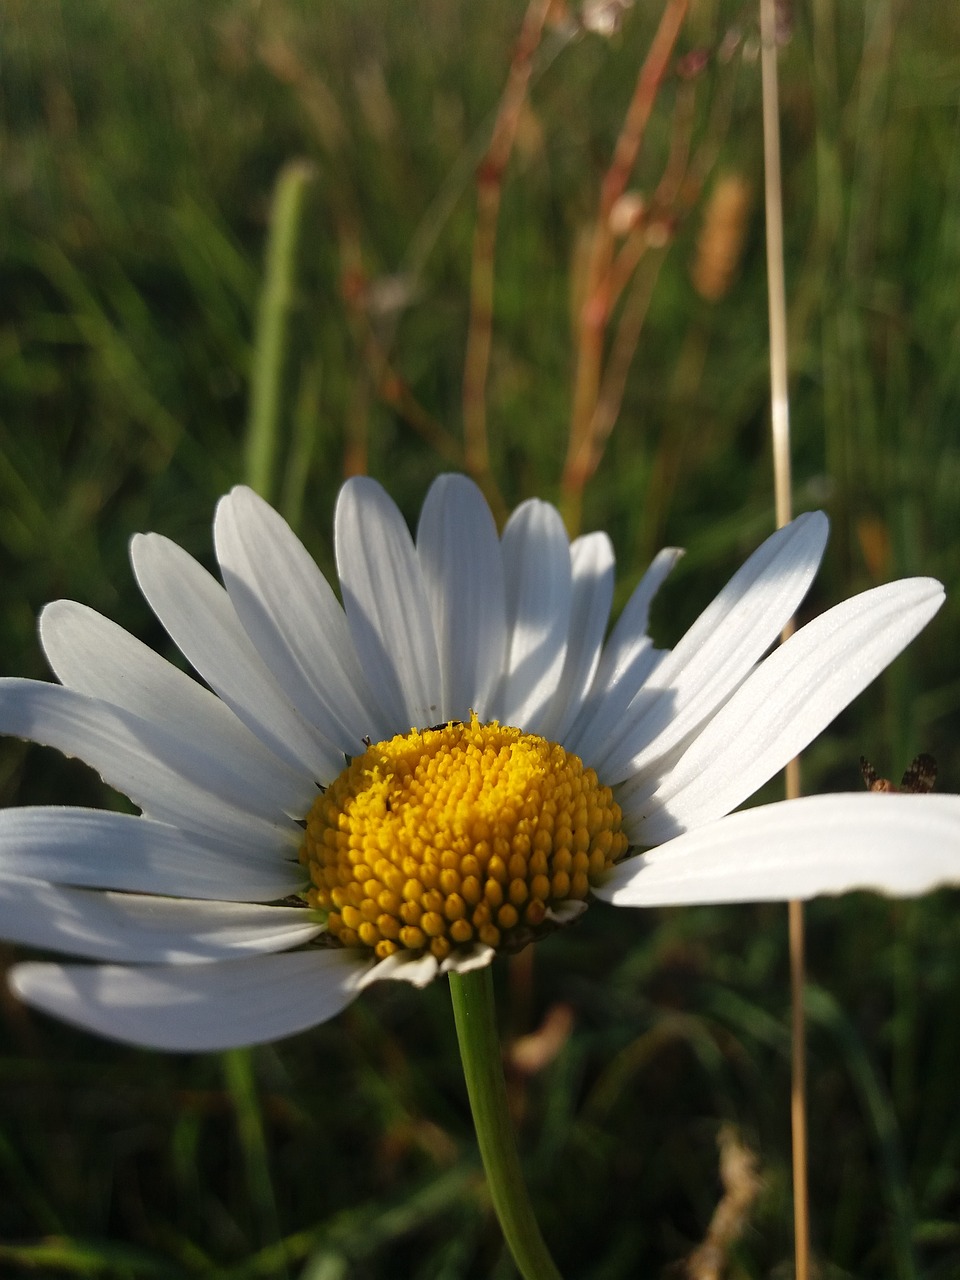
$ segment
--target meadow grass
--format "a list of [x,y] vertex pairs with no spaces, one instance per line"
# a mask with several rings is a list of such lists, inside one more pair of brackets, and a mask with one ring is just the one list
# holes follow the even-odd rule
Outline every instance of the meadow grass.
[[[517,2],[240,0],[37,0],[7,5],[0,19],[1,281],[0,298],[0,651],[3,674],[45,676],[33,620],[43,602],[64,595],[87,603],[170,652],[133,583],[125,548],[132,531],[158,529],[210,564],[212,506],[229,485],[250,478],[290,517],[324,569],[332,568],[332,503],[345,473],[369,470],[413,517],[434,474],[467,463],[461,388],[468,341],[478,186],[524,11]],[[602,349],[637,328],[618,413],[585,485],[571,479],[568,458],[590,229],[623,117],[662,10],[638,4],[615,39],[545,29],[496,191],[494,295],[484,402],[490,465],[478,477],[504,507],[534,493],[560,503],[573,527],[608,529],[617,548],[619,603],[662,544],[689,549],[654,610],[655,639],[671,644],[772,526],[759,82],[754,11],[722,0],[692,7],[627,183],[648,201],[642,250]],[[333,1023],[277,1045],[218,1056],[166,1056],[115,1046],[58,1025],[0,995],[0,1275],[457,1280],[512,1277],[479,1170],[445,984],[423,992],[375,988]],[[780,57],[796,509],[826,508],[833,535],[805,616],[871,584],[914,572],[942,578],[949,601],[934,623],[804,758],[806,790],[857,789],[860,753],[895,778],[920,749],[938,757],[942,789],[957,790],[960,695],[960,308],[960,15],[950,6],[817,0],[796,10]],[[509,1070],[526,1168],[547,1241],[568,1279],[681,1275],[721,1196],[717,1137],[728,1124],[757,1156],[762,1186],[726,1259],[730,1277],[791,1275],[786,912],[777,906],[619,913],[597,904],[579,926],[538,946],[531,979],[498,966],[505,1037],[527,1033],[558,1007],[572,1015],[564,1048],[535,1074]],[[956,894],[942,893],[915,904],[858,895],[808,909],[811,1186],[814,1248],[824,1277],[949,1279],[960,1274],[959,964]],[[119,804],[81,764],[6,741],[0,759],[2,801]],[[723,181],[739,183],[742,241],[710,198]],[[702,286],[711,252],[721,283]]]

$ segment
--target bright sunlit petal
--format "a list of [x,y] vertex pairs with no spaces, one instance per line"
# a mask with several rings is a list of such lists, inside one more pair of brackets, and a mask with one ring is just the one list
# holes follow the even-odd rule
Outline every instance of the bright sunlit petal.
[[493,707],[493,713],[502,723],[522,725],[538,733],[564,665],[569,627],[572,593],[572,574],[569,545],[560,515],[553,506],[531,499],[516,509],[504,529],[502,547],[506,584],[508,645],[503,676]]
[[204,568],[175,543],[156,534],[140,534],[131,539],[131,561],[141,590],[174,642],[198,672],[254,734],[292,767],[300,767],[314,778],[329,779],[342,768],[342,757],[316,727],[309,725],[281,691],[241,625],[227,593]]
[[319,726],[341,750],[351,755],[357,749],[356,726],[365,723],[370,734],[383,737],[390,729],[367,682],[353,648],[345,613],[311,556],[281,516],[249,488],[240,485],[218,503],[214,527],[217,554],[230,599],[247,634],[292,704]]
[[798,900],[862,889],[898,896],[914,896],[942,886],[960,884],[960,796],[863,793],[813,796],[770,804],[733,814],[679,836],[640,857],[628,858],[610,873],[594,895],[615,905],[632,907]]
[[570,625],[564,664],[542,727],[547,736],[562,741],[576,718],[598,667],[614,590],[614,551],[606,534],[592,534],[575,540],[570,549],[572,581]]
[[447,475],[434,482],[423,505],[417,531],[417,548],[438,645],[443,688],[442,703],[434,722],[468,718],[472,710],[485,719],[488,704],[502,673],[506,638],[506,611],[504,574],[499,540],[491,512],[478,487],[464,477]]
[[[344,604],[354,645],[370,685],[376,690],[393,732],[438,721],[442,696],[439,656],[424,579],[413,540],[398,509],[379,484],[365,477],[354,477],[343,486],[335,510],[335,548]],[[369,734],[369,727],[363,725],[360,735]]]
[[118,708],[184,742],[237,773],[257,773],[275,801],[287,796],[295,809],[298,796],[310,793],[311,778],[302,766],[292,769],[247,728],[221,699],[106,618],[77,602],[62,600],[47,605],[40,614],[40,637],[49,663],[63,684],[76,692]]

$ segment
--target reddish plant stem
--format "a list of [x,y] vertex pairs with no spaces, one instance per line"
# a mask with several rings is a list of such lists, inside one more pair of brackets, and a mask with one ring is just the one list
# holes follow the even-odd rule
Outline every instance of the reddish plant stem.
[[[686,83],[679,97],[668,161],[649,208],[643,212],[637,225],[611,261],[608,277],[609,307],[611,311],[632,281],[611,345],[608,359],[602,371],[588,430],[584,433],[576,457],[568,461],[569,470],[583,487],[597,468],[620,411],[628,375],[664,259],[664,250],[672,237],[675,225],[699,193],[700,183],[685,182],[693,125],[694,90],[692,83]],[[655,254],[643,274],[637,276],[637,270],[652,248]]]
[[584,436],[577,454],[570,460],[569,470],[585,485],[596,469],[620,411],[629,371],[665,255],[663,249],[648,261],[647,269],[636,275],[622,312],[606,367],[603,372],[588,430]]
[[467,470],[479,481],[489,473],[489,455],[486,418],[486,389],[492,337],[495,244],[504,173],[512,151],[522,107],[526,99],[534,59],[552,0],[531,0],[515,48],[489,147],[477,170],[477,209],[472,252],[470,312],[463,382],[463,403],[465,462]]
[[361,356],[357,381],[352,394],[347,419],[347,474],[365,473],[367,457],[367,420],[371,393],[395,412],[433,449],[449,464],[460,469],[464,465],[461,444],[418,400],[407,382],[393,367],[368,309],[369,281],[365,270],[359,237],[354,226],[341,219],[339,239],[341,255],[340,289],[346,308],[350,330]]
[[600,391],[604,341],[612,305],[611,276],[614,254],[614,238],[611,226],[611,214],[618,199],[626,190],[660,86],[664,79],[688,8],[688,0],[667,0],[661,21],[641,70],[614,152],[611,164],[602,182],[599,208],[587,271],[583,306],[581,310],[569,445],[562,484],[566,497],[577,502],[586,479],[578,465]]
[[[690,150],[694,124],[694,89],[692,80],[682,84],[675,111],[670,152],[664,172],[648,204],[610,264],[608,279],[608,315],[629,285],[630,291],[617,325],[606,366],[602,368],[592,416],[575,454],[570,447],[564,476],[573,482],[565,489],[568,523],[575,528],[573,517],[580,492],[595,471],[620,412],[627,379],[666,250],[677,229],[698,199],[719,152],[721,139],[727,134],[733,98],[733,77],[729,81],[712,109],[706,136],[691,156]],[[642,277],[633,278],[651,249],[656,253]]]

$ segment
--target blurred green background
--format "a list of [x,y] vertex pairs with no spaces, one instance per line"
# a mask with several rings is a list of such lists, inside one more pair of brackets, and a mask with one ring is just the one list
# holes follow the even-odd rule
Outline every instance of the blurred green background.
[[[134,530],[159,529],[211,564],[210,518],[218,495],[251,474],[251,396],[275,407],[279,446],[263,485],[329,571],[332,504],[343,475],[361,466],[385,483],[412,519],[434,474],[462,462],[461,390],[468,326],[476,183],[524,11],[518,1],[368,0],[7,0],[0,12],[0,670],[45,677],[33,619],[43,602],[64,595],[90,604],[169,652],[131,578],[125,544]],[[427,992],[375,989],[332,1024],[278,1045],[224,1056],[168,1057],[107,1045],[0,999],[0,1274],[452,1280],[513,1275],[485,1196],[464,1096],[447,993],[440,982]],[[585,248],[603,176],[661,8],[643,0],[611,40],[580,32],[558,10],[542,41],[502,188],[487,412],[491,465],[483,480],[508,508],[532,492],[559,502],[583,529],[606,527],[617,545],[620,603],[659,545],[689,548],[653,615],[657,641],[671,644],[772,525],[758,41],[754,8],[718,0],[692,4],[629,186],[648,202],[641,281],[655,282],[613,432],[580,503],[563,484]],[[950,4],[812,0],[785,6],[781,73],[796,506],[826,508],[834,532],[807,613],[898,574],[936,574],[953,594],[925,635],[805,756],[806,789],[857,789],[860,753],[896,779],[919,749],[937,755],[942,790],[958,789],[960,536],[960,10]],[[763,1186],[726,1261],[731,1277],[792,1275],[785,910],[775,907],[632,913],[595,906],[580,926],[539,946],[529,989],[520,971],[498,970],[506,1037],[533,1030],[558,1005],[573,1014],[565,1047],[534,1074],[511,1073],[527,1170],[546,1236],[566,1277],[682,1276],[721,1195],[716,1135],[729,1122],[758,1157]],[[810,1129],[814,1243],[824,1277],[960,1276],[960,930],[954,893],[912,904],[861,895],[810,907]],[[303,174],[283,359],[264,382],[264,265],[278,175]],[[15,742],[2,744],[2,801],[114,803],[85,766]],[[739,214],[722,219],[711,193],[738,191]]]

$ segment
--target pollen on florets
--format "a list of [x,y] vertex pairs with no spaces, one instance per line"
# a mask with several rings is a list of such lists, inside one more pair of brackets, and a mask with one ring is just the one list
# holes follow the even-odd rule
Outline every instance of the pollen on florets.
[[441,962],[456,948],[479,942],[496,948],[518,945],[536,934],[559,904],[586,899],[590,883],[627,851],[620,809],[594,772],[559,745],[498,723],[481,724],[474,715],[470,721],[407,733],[372,745],[349,765],[311,807],[299,856],[313,882],[307,896],[311,906],[327,912],[328,931],[343,945],[367,947],[382,959],[402,950],[432,954]]

